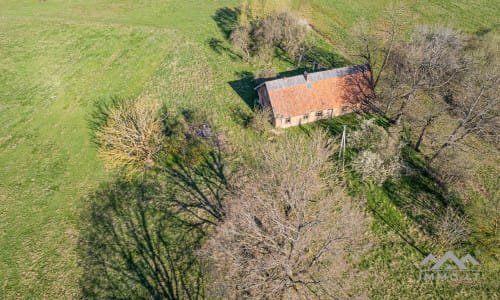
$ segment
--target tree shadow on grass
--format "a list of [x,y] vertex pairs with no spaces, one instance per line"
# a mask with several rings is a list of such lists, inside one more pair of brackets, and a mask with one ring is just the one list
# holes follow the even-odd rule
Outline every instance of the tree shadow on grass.
[[[168,202],[172,210],[179,212],[175,214],[179,221],[189,227],[195,227],[203,231],[208,226],[216,224],[223,221],[225,217],[224,197],[230,192],[230,186],[222,149],[217,137],[213,137],[209,146],[214,148],[194,154],[193,156],[192,152],[187,155],[185,153],[174,155],[162,173],[172,187],[173,191],[169,197]],[[208,145],[200,145],[200,148]],[[188,217],[183,216],[184,212]]]
[[305,63],[304,67],[308,67],[313,69],[313,71],[325,70],[328,69],[344,67],[347,63],[345,59],[340,54],[331,51],[315,44],[310,51],[308,51],[303,60]]
[[[406,170],[403,175],[399,178],[386,181],[382,186],[374,186],[363,182],[360,177],[352,172],[347,172],[349,179],[349,188],[353,195],[362,195],[367,197],[369,206],[375,217],[385,224],[400,236],[403,240],[423,254],[428,254],[425,245],[418,245],[402,216],[407,217],[423,231],[430,236],[436,236],[440,222],[445,216],[449,207],[459,212],[463,212],[463,205],[459,197],[448,190],[447,186],[438,180],[428,168],[421,156],[409,147],[404,147],[402,154]],[[353,113],[339,117],[320,121],[315,125],[328,130],[331,135],[338,138],[342,133],[344,125],[347,125],[348,133],[356,129],[364,118],[360,116],[371,118],[376,117],[378,125],[387,128],[390,124],[390,120],[376,115]],[[356,154],[353,150],[349,150],[349,135],[347,141],[346,161],[350,161]]]
[[248,127],[253,117],[253,112],[249,110],[244,108],[243,106],[235,104],[229,108],[233,121],[237,124],[245,128]]
[[237,8],[224,7],[224,8],[218,8],[212,18],[216,23],[219,28],[224,35],[226,39],[229,39],[232,31],[238,24],[238,19],[241,11]]
[[227,42],[221,40],[217,38],[210,38],[207,42],[207,43],[211,49],[215,52],[220,55],[224,54],[228,55],[230,59],[235,60],[242,59],[242,56],[236,53],[228,46]]
[[403,158],[407,167],[410,170],[408,175],[404,175],[398,180],[385,182],[383,188],[385,193],[393,203],[403,211],[406,215],[417,223],[424,232],[431,235],[436,234],[437,230],[436,226],[444,216],[448,207],[453,207],[456,211],[463,212],[463,205],[460,198],[455,194],[449,191],[445,185],[441,183],[434,177],[412,149],[405,147],[403,154]]
[[361,119],[358,114],[354,113],[348,114],[332,118],[318,121],[317,125],[321,128],[328,131],[332,136],[337,136],[343,133],[344,125],[348,126],[346,130],[351,131],[355,130],[359,127],[359,123]]
[[213,130],[205,115],[196,111],[184,110],[179,118],[171,118],[164,125],[167,130],[167,150],[158,160],[156,172],[162,182],[166,182],[169,187],[169,193],[165,203],[169,211],[174,212],[173,216],[181,223],[188,227],[194,227],[202,231],[211,226],[223,221],[226,213],[223,205],[224,197],[231,192],[230,179],[232,174],[229,170],[225,147],[228,145],[224,135]]
[[82,218],[78,253],[83,275],[80,281],[81,293],[84,298],[104,299],[198,299],[203,297],[203,278],[200,265],[194,254],[204,236],[200,231],[192,230],[184,227],[157,205],[160,189],[155,185],[117,180],[116,182],[103,185],[89,197],[88,204]]
[[225,40],[220,39],[215,37],[209,38],[207,41],[208,46],[215,52],[220,55],[224,54],[228,55],[230,59],[235,60],[242,59],[242,56],[238,54],[233,51],[228,43],[231,33],[236,26],[238,26],[238,19],[240,11],[236,8],[223,7],[225,8],[219,8],[212,17],[215,22],[224,36]]

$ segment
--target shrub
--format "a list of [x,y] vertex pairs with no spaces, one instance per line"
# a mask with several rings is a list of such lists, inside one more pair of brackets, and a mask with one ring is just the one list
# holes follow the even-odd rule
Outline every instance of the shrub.
[[440,215],[438,220],[436,220],[436,232],[435,234],[437,243],[447,250],[451,246],[452,246],[464,241],[468,238],[469,232],[467,225],[467,220],[452,207],[448,207],[444,213]]
[[271,113],[269,109],[256,108],[248,124],[248,127],[254,130],[260,134],[264,133],[270,126],[269,126],[271,121],[270,119]]
[[390,178],[398,177],[402,167],[401,154],[401,144],[400,140],[389,133],[383,128],[375,124],[375,119],[364,121],[361,125],[360,129],[352,133],[348,138],[347,146],[359,151],[359,153],[353,160],[351,164],[354,171],[365,181],[372,181],[377,184],[381,184]]
[[288,11],[275,13],[264,18],[255,20],[247,24],[242,25],[234,29],[231,35],[231,42],[236,51],[242,53],[245,60],[247,60],[251,57],[256,57],[260,60],[267,62],[271,59],[275,48],[279,48],[286,53],[293,59],[297,58],[301,60],[305,52],[309,49],[308,44],[307,35],[308,29],[307,22],[298,16]]
[[251,56],[251,44],[250,27],[248,26],[239,26],[232,31],[230,38],[232,44],[234,48],[238,51],[243,54],[243,57],[245,61],[249,60]]
[[353,132],[348,135],[349,147],[358,150],[372,150],[377,151],[380,146],[379,142],[387,138],[387,133],[385,129],[375,124],[376,119],[370,119],[368,120],[364,120],[360,125],[360,129]]

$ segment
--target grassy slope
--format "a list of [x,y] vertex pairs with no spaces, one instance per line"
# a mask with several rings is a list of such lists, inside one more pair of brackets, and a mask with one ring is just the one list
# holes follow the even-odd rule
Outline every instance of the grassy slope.
[[[78,271],[75,252],[77,237],[76,225],[83,195],[108,176],[96,158],[85,124],[85,117],[95,99],[112,95],[148,97],[177,106],[197,106],[212,112],[218,124],[228,126],[232,136],[237,137],[235,122],[228,112],[236,108],[248,113],[248,108],[228,84],[255,70],[224,51],[224,42],[219,54],[208,45],[209,38],[223,40],[223,36],[212,17],[218,8],[236,5],[237,0],[196,1],[150,0],[131,1],[77,0],[73,1],[51,0],[47,2],[0,0],[0,172],[0,297],[70,298],[78,294]],[[314,0],[316,12],[314,20],[322,30],[333,36],[350,28],[359,14],[370,12],[374,18],[380,12],[379,1],[349,1],[349,5],[336,1]],[[471,13],[481,23],[467,22],[464,27],[471,32],[495,23],[490,4],[476,1],[480,6]],[[468,16],[471,9],[458,7],[454,10],[417,9],[427,20],[443,14],[447,16]],[[242,80],[238,86],[249,88],[249,80]],[[462,24],[458,17],[448,17],[456,20],[455,24]]]
[[137,95],[149,76],[153,73],[164,51],[159,45],[168,40],[161,34],[156,41],[147,34],[125,30],[66,24],[62,22],[45,21],[35,24],[17,23],[1,24],[3,34],[1,40],[2,57],[1,116],[3,125],[1,129],[0,176],[2,180],[0,191],[2,198],[0,205],[1,216],[2,248],[0,255],[2,287],[8,296],[13,292],[44,296],[59,295],[69,295],[74,292],[76,272],[74,246],[77,235],[75,227],[80,199],[98,181],[103,178],[104,173],[89,142],[85,119],[85,114],[92,100],[110,94]]
[[[500,2],[495,0],[463,0],[453,1],[431,0],[425,0],[423,1],[399,1],[408,13],[412,16],[413,20],[407,20],[413,23],[419,22],[429,24],[443,24],[458,28],[467,32],[482,32],[500,29]],[[390,5],[398,2],[387,0],[360,0],[344,1],[322,0],[311,0],[313,11],[312,19],[317,28],[329,36],[333,42],[341,44],[348,35],[349,32],[361,18],[372,21],[381,16]]]
[[28,1],[1,1],[0,38],[0,199],[0,297],[68,298],[77,295],[78,269],[76,259],[77,223],[82,197],[107,176],[98,160],[90,141],[85,119],[91,103],[97,98],[115,95],[134,97],[140,95],[152,97],[172,103],[185,103],[219,111],[228,102],[241,103],[226,82],[238,78],[234,73],[239,67],[225,67],[230,58],[223,56],[215,57],[205,41],[212,35],[222,37],[212,17],[217,7],[235,4],[230,1],[201,4],[196,1],[114,1],[72,1],[53,1],[43,3]]

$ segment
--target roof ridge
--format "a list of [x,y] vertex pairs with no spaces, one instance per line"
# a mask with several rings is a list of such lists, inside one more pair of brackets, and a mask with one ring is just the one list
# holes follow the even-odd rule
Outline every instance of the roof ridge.
[[[362,64],[360,65],[356,65],[320,71],[312,73],[308,73],[308,81],[312,82],[350,75],[366,71],[368,70],[368,64]],[[304,75],[296,75],[296,76],[280,78],[266,81],[258,85],[255,89],[259,88],[265,84],[268,90],[274,90],[306,83]]]

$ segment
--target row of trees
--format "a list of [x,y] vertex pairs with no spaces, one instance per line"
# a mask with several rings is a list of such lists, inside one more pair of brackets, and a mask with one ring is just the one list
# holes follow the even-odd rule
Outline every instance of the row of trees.
[[[361,62],[368,63],[372,69],[373,77],[367,78],[374,96],[366,100],[370,105],[377,104],[376,110],[393,119],[397,125],[403,121],[415,131],[414,149],[420,150],[423,140],[434,141],[430,161],[434,160],[450,147],[457,146],[473,134],[490,141],[498,141],[499,111],[499,98],[497,86],[499,79],[498,57],[488,53],[488,49],[482,49],[467,38],[453,29],[439,26],[417,26],[411,29],[409,36],[402,22],[403,14],[393,14],[380,30],[375,28],[371,30],[361,29],[355,37],[355,55]],[[431,128],[445,118],[454,123],[449,133],[439,131],[439,136],[429,136]]]
[[[439,184],[432,189],[442,190],[447,194],[458,192],[460,197],[444,197],[441,203],[435,199],[422,208],[416,208],[414,203],[410,215],[418,211],[420,216],[429,215],[422,225],[440,247],[448,247],[474,239],[474,246],[481,249],[485,256],[498,261],[498,250],[491,246],[492,236],[498,237],[498,194],[490,192],[490,186],[499,182],[494,169],[473,169],[480,165],[492,165],[480,161],[471,151],[490,153],[498,148],[500,123],[500,103],[498,86],[500,78],[500,61],[493,42],[441,26],[409,26],[405,12],[392,8],[382,23],[370,28],[362,25],[353,37],[353,58],[360,63],[368,63],[373,74],[353,84],[361,86],[367,82],[372,92],[363,100],[368,108],[389,120],[388,133],[371,123],[365,123],[349,138],[356,154],[352,162],[352,168],[362,179],[380,184],[388,178],[394,178],[403,170],[411,172],[409,164],[418,165],[420,176],[429,177]],[[414,157],[407,159],[410,163],[405,166],[395,142],[402,137],[402,144],[422,153],[425,160],[416,162],[413,151],[405,151]],[[364,148],[357,135],[364,137],[363,143],[370,136],[378,137],[376,142],[370,141],[371,149]],[[394,187],[395,183],[386,183],[385,187]],[[417,176],[406,176],[418,181]]]

